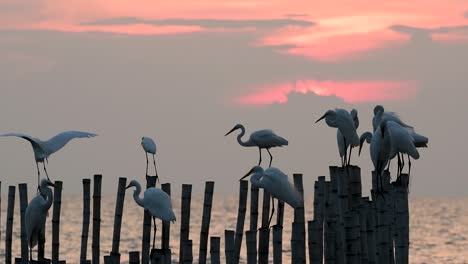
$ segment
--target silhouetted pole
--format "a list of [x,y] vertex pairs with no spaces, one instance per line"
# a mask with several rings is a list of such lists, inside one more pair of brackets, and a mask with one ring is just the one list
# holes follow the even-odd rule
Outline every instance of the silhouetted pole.
[[101,213],[101,191],[102,175],[94,175],[93,194],[93,223],[92,246],[92,264],[100,264],[100,235]]
[[179,263],[183,263],[183,258],[184,254],[183,253],[184,245],[185,241],[189,240],[190,213],[192,185],[188,184],[183,184],[182,187],[181,211],[181,215],[180,236],[180,242],[179,259]]
[[258,209],[259,189],[251,184],[250,209],[250,229],[246,232],[247,254],[247,264],[257,264],[257,237],[258,215]]
[[327,218],[325,222],[324,229],[324,254],[325,264],[333,264],[337,263],[336,256],[337,252],[336,247],[336,218]]
[[377,264],[377,238],[376,217],[376,213],[375,202],[373,201],[368,201],[367,204],[366,211],[367,211],[366,215],[367,215],[366,219],[367,223],[367,240],[368,256],[368,260],[369,264]]
[[212,204],[214,188],[214,181],[207,181],[205,184],[205,189],[203,209],[201,229],[200,235],[199,256],[199,264],[205,264],[207,257],[207,250],[209,233],[209,229],[211,217]]
[[52,229],[52,263],[59,263],[59,258],[60,238],[60,218],[61,206],[62,188],[63,184],[62,181],[55,181],[53,206]]
[[[161,239],[162,237],[161,246],[162,244],[161,248],[163,253],[164,261],[164,263],[172,263],[171,252],[169,245],[170,239],[170,227],[171,223],[169,222],[164,222],[163,220],[162,227],[162,234]],[[171,196],[171,184],[169,183],[165,183],[161,185],[161,189],[165,192],[170,196]]]
[[408,174],[401,174],[399,184],[394,184],[395,192],[395,215],[396,221],[395,226],[396,226],[395,249],[395,257],[396,263],[401,264],[405,264],[409,263],[408,257],[409,255],[409,219],[408,196],[408,191],[407,187],[409,178]]
[[309,263],[313,264],[317,263],[321,263],[323,262],[323,258],[321,249],[320,244],[323,246],[323,235],[321,225],[320,221],[316,219],[312,221],[308,221],[308,237],[309,259]]
[[344,222],[344,216],[342,210],[343,205],[346,201],[346,199],[343,199],[343,191],[339,189],[342,184],[338,182],[344,177],[340,176],[343,170],[344,169],[334,166],[329,167],[331,180],[332,200],[333,205],[332,207],[335,213],[336,222],[335,223],[335,238],[336,260],[337,264],[346,264],[346,246]]
[[369,197],[363,197],[358,209],[359,213],[360,229],[360,241],[361,247],[360,251],[361,255],[361,262],[362,264],[366,264],[369,262],[368,249],[368,233],[367,228],[368,230],[367,216],[368,210],[367,210],[369,199]]
[[[306,263],[305,234],[305,221],[304,208],[302,203],[302,205],[294,209],[294,221],[292,225],[291,248],[292,263]],[[293,174],[295,188],[300,192],[303,201],[304,194],[303,185],[302,174]]]
[[234,253],[233,263],[238,264],[239,260],[242,242],[244,230],[244,226],[246,210],[247,206],[248,184],[248,180],[241,180],[239,184],[239,199],[238,216],[237,221],[235,238]]
[[7,264],[11,264],[12,262],[12,236],[14,211],[15,197],[16,187],[14,186],[9,186],[8,193],[7,219],[6,227],[5,248],[5,263]]
[[112,249],[110,255],[111,259],[113,263],[120,263],[120,259],[119,246],[120,242],[121,228],[123,213],[124,202],[125,198],[126,184],[127,179],[120,176],[118,183],[118,187],[116,199],[116,204],[114,216],[113,238],[112,243]]
[[[152,218],[151,213],[145,210],[144,213],[142,237],[142,246],[141,255],[142,261],[141,259],[142,264],[148,264],[150,260],[150,246]],[[147,174],[146,179],[146,187],[147,189],[153,187],[155,187],[157,178],[157,176],[148,176]]]
[[87,257],[87,253],[88,235],[89,231],[90,215],[90,179],[84,179],[82,180],[83,188],[83,213],[82,228],[81,243],[80,260],[80,264],[84,264],[85,261],[86,263]]
[[225,230],[225,254],[226,264],[231,264],[233,263],[234,255],[235,234],[235,231],[231,230]]
[[281,264],[282,262],[282,231],[283,229],[281,225],[275,225],[272,227],[273,231],[273,263],[276,264]]
[[266,264],[268,263],[269,255],[269,231],[268,224],[270,213],[270,195],[264,188],[263,190],[263,196],[262,223],[261,227],[262,226],[259,230],[258,256],[258,263],[261,264]]
[[22,183],[18,184],[19,188],[20,210],[20,216],[21,222],[20,220],[21,228],[21,257],[22,261],[28,261],[28,242],[25,225],[25,212],[28,204],[27,185],[28,184]]
[[186,240],[185,239],[184,244],[183,255],[184,253],[183,259],[183,263],[186,264],[192,264],[193,262],[193,257],[192,250],[193,246],[192,244],[192,240]]
[[[390,263],[389,244],[390,232],[390,228],[388,224],[389,220],[387,217],[387,202],[388,201],[384,200],[389,198],[388,194],[389,182],[390,176],[388,172],[384,172],[382,176],[382,189],[380,194],[376,194],[377,188],[374,188],[374,194],[377,212],[377,250],[377,254],[378,258],[377,263],[382,264],[386,264]],[[379,181],[377,176],[375,172],[373,172],[373,183]]]
[[257,246],[257,242],[256,235],[257,237],[257,232],[256,230],[252,231],[253,230],[249,230],[245,232],[246,236],[247,256],[247,264],[256,264],[257,262],[257,252],[256,248]]
[[140,264],[140,259],[139,252],[137,251],[131,251],[133,252],[129,252],[129,264]]
[[210,256],[211,264],[220,264],[220,237],[211,237],[210,240]]

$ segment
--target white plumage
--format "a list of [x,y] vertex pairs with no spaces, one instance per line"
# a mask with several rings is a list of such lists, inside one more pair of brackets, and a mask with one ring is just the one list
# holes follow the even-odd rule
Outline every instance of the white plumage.
[[[350,163],[352,146],[351,147],[349,145],[349,144],[345,139],[340,129],[337,129],[337,143],[340,157],[342,162],[342,166],[344,167],[345,165]],[[359,126],[359,122],[358,113],[356,109],[352,109],[350,114],[351,114],[356,130]],[[350,154],[349,155],[348,160],[346,160],[348,146],[349,148],[350,147]]]
[[153,158],[153,162],[155,171],[155,176],[158,177],[158,174],[155,161],[155,156],[157,149],[155,142],[151,138],[147,137],[142,137],[141,144],[145,152],[146,156],[146,175],[148,175],[148,164],[149,162],[148,157],[148,153],[152,154]]
[[269,150],[270,148],[275,147],[280,147],[288,145],[288,141],[284,138],[277,135],[271,130],[268,129],[256,131],[252,133],[247,141],[242,141],[242,137],[244,136],[245,132],[245,128],[242,124],[238,124],[227,133],[226,132],[225,137],[236,130],[240,129],[241,133],[237,136],[237,140],[240,145],[246,147],[259,147],[259,166],[262,160],[261,155],[261,149],[266,149],[270,156],[270,160],[269,167],[271,167],[273,157]]
[[36,197],[31,200],[26,209],[25,214],[25,224],[26,234],[30,251],[30,259],[32,264],[32,248],[38,244],[39,239],[45,237],[43,228],[48,214],[48,211],[52,204],[53,198],[53,191],[47,186],[55,186],[51,181],[46,179],[42,179],[39,188],[40,193]]
[[303,200],[300,192],[296,189],[292,183],[288,181],[288,176],[281,171],[277,168],[271,167],[265,170],[259,166],[254,166],[246,175],[241,178],[241,180],[247,177],[252,174],[250,181],[253,186],[259,188],[263,188],[271,194],[272,198],[272,212],[270,216],[269,223],[270,224],[272,217],[274,213],[274,203],[273,198],[275,198],[290,205],[291,207],[296,208],[303,205]]
[[27,140],[31,143],[34,153],[36,163],[37,167],[38,177],[38,186],[39,184],[40,172],[38,163],[43,163],[44,170],[46,174],[47,178],[49,178],[44,161],[48,161],[48,157],[62,148],[71,140],[75,138],[88,138],[96,136],[96,134],[86,132],[74,131],[66,131],[59,134],[46,141],[41,140],[25,134],[19,133],[9,133],[0,135],[1,136],[13,136],[22,138]]
[[132,187],[136,188],[133,194],[133,198],[138,205],[149,211],[153,218],[154,229],[153,240],[153,249],[154,247],[156,230],[156,226],[155,217],[165,222],[172,222],[176,221],[176,217],[173,210],[171,200],[169,195],[160,189],[155,187],[152,187],[145,190],[143,198],[139,198],[141,191],[141,185],[136,180],[132,180],[126,188],[127,189]]

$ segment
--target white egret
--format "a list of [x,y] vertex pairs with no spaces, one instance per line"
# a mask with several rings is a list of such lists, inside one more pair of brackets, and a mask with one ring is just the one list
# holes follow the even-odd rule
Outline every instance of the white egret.
[[59,134],[46,141],[41,140],[25,134],[19,133],[12,133],[4,134],[0,135],[1,136],[13,136],[20,137],[27,140],[31,143],[34,153],[37,168],[38,178],[38,186],[39,184],[40,175],[39,164],[40,162],[43,163],[43,167],[46,175],[49,180],[49,178],[44,160],[48,163],[48,157],[52,154],[56,152],[66,145],[69,141],[75,138],[88,138],[96,136],[96,134],[86,132],[74,131],[66,131]]
[[[338,144],[343,146],[338,149],[345,149],[344,154],[344,161],[342,165],[344,166],[347,159],[346,150],[349,145],[350,149],[350,156],[353,147],[359,146],[359,136],[357,135],[356,128],[359,124],[359,121],[355,122],[355,120],[351,114],[347,110],[343,109],[336,108],[335,110],[328,110],[322,117],[318,119],[315,123],[317,123],[324,118],[328,126],[332,127],[337,128],[342,135],[343,142],[340,143],[341,138],[337,134]],[[357,120],[357,111],[355,111],[356,117]],[[341,150],[340,155],[341,157]]]
[[226,136],[236,130],[240,129],[241,133],[237,136],[237,140],[240,145],[246,147],[258,147],[259,151],[259,167],[262,160],[261,153],[261,149],[266,149],[270,156],[270,160],[269,167],[271,167],[273,157],[269,150],[270,148],[275,147],[280,147],[288,145],[288,141],[284,138],[277,135],[271,130],[268,129],[256,131],[251,134],[249,140],[245,141],[242,141],[242,137],[244,136],[245,132],[245,128],[242,124],[238,124],[227,133],[224,135]]
[[247,177],[252,174],[250,181],[253,186],[258,188],[262,188],[270,193],[272,200],[272,211],[269,220],[268,225],[269,227],[275,210],[274,206],[274,202],[273,198],[275,198],[290,205],[291,207],[296,208],[303,205],[303,200],[300,192],[296,189],[292,183],[288,181],[288,176],[281,171],[277,168],[271,167],[265,170],[259,166],[254,166],[249,172],[240,179],[241,180]]
[[149,164],[148,157],[148,153],[152,154],[153,158],[153,161],[156,177],[158,177],[157,168],[156,170],[155,156],[157,149],[155,142],[150,138],[148,137],[142,137],[141,144],[145,152],[146,156],[146,174],[148,177],[148,162]]
[[45,230],[43,229],[48,213],[48,211],[52,204],[53,198],[53,192],[48,186],[56,187],[50,180],[46,179],[42,179],[39,188],[40,193],[36,195],[36,197],[32,199],[26,208],[25,215],[25,226],[29,249],[30,255],[30,260],[32,264],[32,248],[36,246],[40,240],[44,235]]
[[385,111],[384,107],[382,105],[378,105],[374,107],[374,116],[372,122],[373,127],[373,131],[376,131],[380,124],[384,119],[391,120],[399,124],[404,127],[408,128],[412,128],[412,127],[403,122],[397,113]]
[[141,185],[136,180],[132,180],[128,185],[126,189],[134,187],[136,188],[133,194],[133,198],[138,205],[142,207],[152,215],[154,227],[153,240],[153,250],[155,245],[156,225],[155,217],[165,222],[176,222],[176,217],[173,210],[171,201],[170,196],[159,188],[153,187],[146,189],[144,193],[143,199],[139,197],[141,192]]
[[[348,159],[346,161],[347,151],[349,144],[345,143],[345,139],[343,135],[339,129],[337,129],[337,138],[338,148],[343,167],[350,164],[351,154],[351,153],[353,146],[350,147],[350,151]],[[356,130],[359,126],[359,122],[358,113],[356,109],[352,109],[351,111],[351,115],[353,119],[355,126]]]

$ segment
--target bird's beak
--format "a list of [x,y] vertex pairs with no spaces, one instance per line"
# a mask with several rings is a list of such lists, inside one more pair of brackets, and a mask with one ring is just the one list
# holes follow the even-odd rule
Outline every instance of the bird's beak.
[[322,117],[318,119],[315,123],[317,123],[323,119],[327,117],[326,116],[329,114],[327,113],[325,113]]
[[253,169],[252,169],[240,179],[240,181],[244,179],[253,173]]
[[234,128],[230,130],[230,131],[225,134],[225,136],[229,135],[231,133],[236,130],[236,127],[234,127]]
[[125,189],[129,189],[131,187],[129,183],[128,187],[127,185]]

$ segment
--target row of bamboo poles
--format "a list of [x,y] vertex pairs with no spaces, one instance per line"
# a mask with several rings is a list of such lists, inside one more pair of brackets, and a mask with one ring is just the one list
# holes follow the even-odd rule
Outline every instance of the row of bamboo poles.
[[[324,263],[380,263],[408,263],[409,230],[408,195],[406,187],[408,175],[401,175],[401,181],[390,183],[390,174],[384,174],[383,194],[377,195],[376,175],[373,175],[372,201],[367,197],[362,197],[360,167],[350,166],[345,168],[330,167],[330,180],[326,181],[324,176],[319,176],[314,186],[314,219],[305,223],[304,207],[294,208],[294,219],[292,223],[291,246],[291,263]],[[260,228],[258,224],[259,210],[259,189],[250,187],[250,224],[248,230],[244,231],[248,197],[249,181],[240,181],[236,230],[224,230],[224,251],[226,264],[239,264],[244,233],[247,252],[246,260],[248,264],[259,264],[270,263],[270,229],[272,233],[272,255],[273,263],[283,263],[283,230],[284,204],[279,201],[276,207],[277,216],[275,225],[269,228],[268,223],[271,204],[270,194],[264,190]],[[102,175],[93,175],[92,217],[91,260],[89,260],[87,250],[91,211],[91,179],[83,179],[83,212],[80,259],[79,264],[100,263],[100,259],[109,264],[120,263],[120,236],[125,195],[126,178],[119,178],[117,191],[112,244],[110,255],[100,256],[101,190]],[[189,238],[192,185],[182,184],[180,230],[178,260],[172,258],[177,254],[171,251],[169,243],[170,235],[170,223],[163,223],[160,248],[150,251],[151,216],[145,211],[142,228],[142,244],[141,251],[129,252],[129,263],[194,263],[193,244]],[[221,259],[220,255],[221,237],[209,235],[214,188],[214,182],[208,180],[205,184],[202,219],[199,241],[198,263],[203,264],[209,259],[212,264],[220,263]],[[39,240],[38,251],[39,260],[32,263],[67,263],[59,257],[60,239],[60,217],[62,182],[55,181],[52,222],[52,254],[50,260],[44,257],[44,239]],[[28,247],[24,224],[24,215],[28,201],[26,184],[19,184],[21,235],[21,257],[15,258],[15,263],[29,263]],[[5,264],[12,264],[12,231],[16,186],[9,186],[5,246]],[[293,174],[294,184],[304,198],[304,192],[302,174]],[[147,188],[156,186],[156,177],[147,176]],[[171,183],[161,184],[161,189],[171,196]]]

